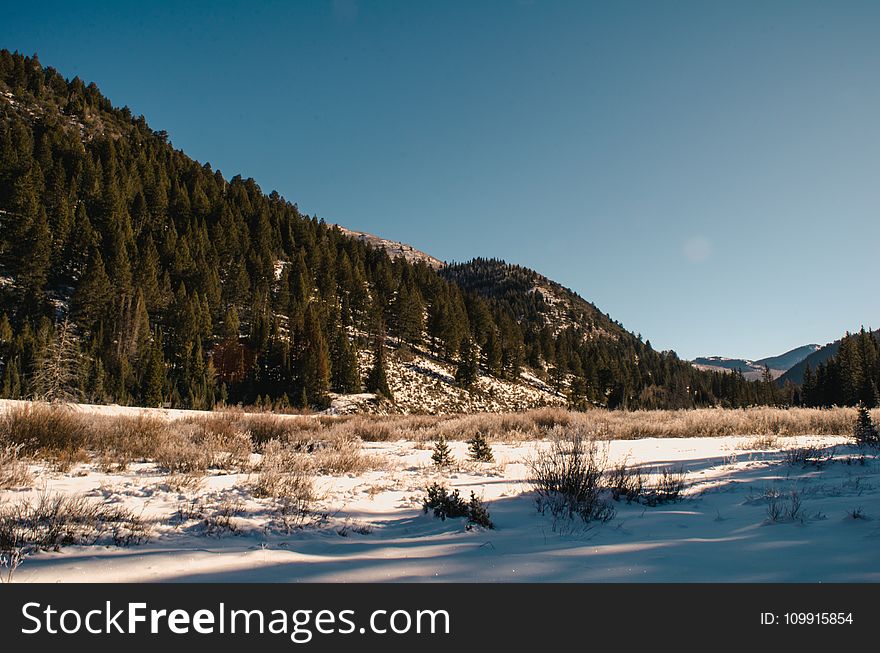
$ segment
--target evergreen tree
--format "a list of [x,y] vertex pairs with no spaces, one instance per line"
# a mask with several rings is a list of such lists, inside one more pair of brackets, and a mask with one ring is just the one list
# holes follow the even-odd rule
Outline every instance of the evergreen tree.
[[447,467],[452,465],[455,461],[450,448],[446,440],[445,436],[441,434],[435,442],[435,443],[432,455],[433,464],[439,467]]
[[494,456],[490,445],[485,435],[481,432],[477,432],[469,442],[469,457],[476,462],[494,462]]
[[93,248],[83,279],[77,288],[73,298],[74,314],[80,324],[91,326],[102,314],[112,299],[112,288],[104,266],[103,258],[97,248]]
[[306,311],[304,323],[304,346],[301,358],[301,376],[304,390],[310,406],[324,407],[327,403],[327,394],[330,389],[330,365],[329,352],[318,313],[314,304],[310,304]]
[[858,414],[856,423],[854,429],[854,436],[856,443],[860,446],[868,445],[872,446],[876,446],[880,445],[880,437],[878,437],[878,432],[873,422],[869,411],[866,405],[860,404],[858,407]]
[[343,394],[352,394],[360,391],[360,376],[356,354],[351,345],[344,328],[338,328],[331,352],[331,365],[332,369],[331,382],[332,389],[336,392]]
[[368,392],[375,393],[393,401],[393,395],[391,391],[387,380],[385,350],[384,340],[385,342],[384,331],[380,328],[374,339],[374,356],[373,365],[369,372],[366,380],[365,387]]
[[479,376],[479,365],[477,357],[474,351],[473,343],[470,339],[466,339],[461,348],[459,361],[455,376],[457,382],[464,388],[471,388],[476,382]]
[[165,391],[167,383],[165,360],[162,351],[162,344],[158,332],[154,337],[154,342],[145,375],[144,391],[143,393],[145,405],[153,407],[161,407],[165,400]]

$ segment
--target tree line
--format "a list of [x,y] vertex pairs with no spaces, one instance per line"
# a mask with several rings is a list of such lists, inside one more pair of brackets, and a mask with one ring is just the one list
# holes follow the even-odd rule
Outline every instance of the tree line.
[[878,406],[878,387],[880,387],[880,344],[877,331],[866,331],[863,327],[858,333],[852,334],[847,332],[840,342],[838,351],[828,360],[818,364],[814,370],[809,365],[805,368],[801,394],[804,405],[816,407],[843,406],[853,406],[861,403],[870,408]]

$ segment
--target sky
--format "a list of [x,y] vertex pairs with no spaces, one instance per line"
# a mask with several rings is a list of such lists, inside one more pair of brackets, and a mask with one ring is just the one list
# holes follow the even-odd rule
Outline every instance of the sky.
[[707,354],[759,359],[808,343],[824,344],[862,326],[880,327],[880,303],[876,299],[880,221],[880,2],[694,1],[394,1],[215,2],[3,3],[0,46],[32,55],[65,75],[95,82],[116,106],[128,105],[187,154],[224,172],[254,178],[265,192],[276,190],[310,215],[413,245],[447,262],[491,256],[530,267],[579,293],[658,349],[674,349],[685,359]]

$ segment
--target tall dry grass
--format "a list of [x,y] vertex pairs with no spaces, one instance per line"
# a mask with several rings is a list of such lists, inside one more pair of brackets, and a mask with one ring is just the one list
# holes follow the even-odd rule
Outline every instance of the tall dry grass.
[[[741,409],[716,409],[637,411],[610,411],[597,409],[585,412],[574,412],[559,408],[546,408],[519,413],[434,416],[365,416],[345,417],[324,428],[334,434],[349,435],[367,441],[434,440],[441,436],[449,440],[469,440],[479,435],[498,441],[512,441],[542,439],[560,430],[590,433],[603,438],[624,440],[651,437],[779,436],[808,435],[851,435],[857,413],[856,408],[837,408],[827,409],[754,407]],[[874,420],[880,419],[880,410],[874,410]]]
[[[478,436],[491,441],[516,441],[548,438],[561,432],[590,434],[595,437],[622,440],[649,437],[851,435],[857,412],[854,408],[813,409],[791,408],[704,409],[673,411],[617,411],[595,410],[579,413],[552,407],[520,413],[431,416],[311,416],[295,417],[226,411],[174,420],[157,417],[106,416],[82,413],[61,405],[34,403],[12,408],[0,415],[0,457],[7,474],[21,479],[24,459],[48,459],[61,468],[85,460],[103,460],[106,467],[124,468],[133,461],[153,461],[170,473],[203,473],[209,469],[245,473],[252,471],[252,454],[261,452],[268,443],[310,456],[315,470],[327,473],[357,473],[380,465],[381,461],[362,454],[361,443],[369,441],[433,441],[439,439],[466,441]],[[874,410],[874,420],[880,420],[880,410]]]

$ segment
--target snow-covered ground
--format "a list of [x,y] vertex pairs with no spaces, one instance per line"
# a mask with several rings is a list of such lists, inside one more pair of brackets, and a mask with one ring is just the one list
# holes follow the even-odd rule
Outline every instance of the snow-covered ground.
[[[525,460],[545,443],[493,443],[496,463],[466,463],[466,442],[449,443],[459,465],[440,472],[431,463],[431,445],[406,441],[364,444],[364,453],[375,457],[373,469],[356,476],[318,476],[319,514],[312,523],[288,531],[280,527],[269,500],[254,498],[247,475],[214,473],[197,489],[173,490],[153,464],[135,464],[123,473],[105,473],[93,464],[79,464],[64,473],[33,465],[33,489],[0,492],[0,502],[16,501],[40,491],[78,493],[133,509],[152,525],[148,542],[130,547],[76,546],[30,555],[16,572],[16,582],[185,581],[371,582],[384,581],[650,581],[820,582],[880,581],[880,460],[845,444],[842,438],[779,438],[773,451],[762,451],[756,438],[720,437],[615,441],[608,445],[608,459],[658,467],[682,464],[688,475],[684,500],[654,507],[615,501],[616,515],[609,523],[587,527],[577,523],[554,529],[552,518],[538,514],[526,477]],[[472,490],[486,501],[496,529],[467,529],[463,519],[438,520],[420,508],[425,485],[440,480],[467,498]],[[823,466],[788,464],[783,449],[801,446],[810,441],[835,455]],[[199,515],[225,509],[235,530],[209,536]],[[771,522],[767,508],[774,500],[781,510],[789,506],[792,490],[802,502],[798,519]]]

